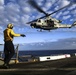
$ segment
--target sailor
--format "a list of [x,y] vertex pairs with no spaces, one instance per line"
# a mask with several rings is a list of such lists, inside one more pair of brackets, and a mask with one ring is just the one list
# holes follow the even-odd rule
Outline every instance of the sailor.
[[11,59],[15,53],[13,41],[13,37],[19,37],[20,36],[25,37],[25,35],[23,34],[18,34],[14,33],[13,28],[13,24],[9,23],[11,24],[8,24],[6,29],[3,31],[4,35],[4,62],[3,66],[7,67],[5,68],[10,68],[9,63]]

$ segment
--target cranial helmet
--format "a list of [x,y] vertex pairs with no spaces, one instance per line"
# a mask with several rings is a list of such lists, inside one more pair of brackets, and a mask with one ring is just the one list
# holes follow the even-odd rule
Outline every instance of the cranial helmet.
[[7,28],[13,29],[11,28],[13,28],[13,24],[9,23],[7,26]]

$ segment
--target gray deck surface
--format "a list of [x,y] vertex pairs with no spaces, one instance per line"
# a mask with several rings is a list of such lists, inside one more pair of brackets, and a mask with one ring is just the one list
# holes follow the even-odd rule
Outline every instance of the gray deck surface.
[[22,62],[15,64],[10,64],[11,68],[10,66],[10,69],[3,69],[2,65],[3,63],[4,62],[0,61],[0,75],[7,75],[5,74],[10,75],[76,75],[76,56],[74,57],[72,57],[63,59],[50,61],[38,62]]

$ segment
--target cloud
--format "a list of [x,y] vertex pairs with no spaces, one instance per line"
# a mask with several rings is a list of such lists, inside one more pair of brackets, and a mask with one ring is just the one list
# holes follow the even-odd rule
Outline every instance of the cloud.
[[3,33],[3,29],[0,25],[0,37]]
[[4,0],[0,0],[0,5],[4,5]]
[[62,7],[67,5],[70,4],[70,1],[66,0],[61,0],[63,1],[60,0],[60,6]]
[[47,10],[49,10],[51,8],[52,4],[49,0],[48,2],[45,3],[45,7],[43,7]]
[[72,15],[66,15],[68,16],[63,16],[63,20],[69,19],[71,16]]
[[71,12],[69,11],[65,11],[65,13],[64,11],[62,15],[67,15]]
[[71,10],[76,8],[76,5],[75,4],[73,5],[69,8],[67,9],[70,10]]
[[4,6],[0,6],[0,15],[4,14]]
[[32,10],[28,7],[23,7],[22,10],[26,13],[30,13],[31,11]]
[[76,15],[75,16],[76,10],[72,10],[74,11],[71,11],[71,15],[72,13],[75,17]]
[[57,14],[56,17],[57,18],[59,18],[62,14],[62,12],[61,12]]
[[[8,0],[7,4],[5,6],[4,1],[5,0],[0,0],[0,18],[1,22],[0,20],[0,25],[7,25],[8,23],[12,23],[16,25],[16,26],[21,25],[26,26],[26,22],[27,22],[40,17],[44,15],[44,14],[39,12],[28,4],[27,1],[28,0]],[[48,13],[50,13],[54,11],[55,10],[57,10],[62,7],[69,4],[71,2],[67,0],[57,0],[59,1],[53,0],[44,0],[46,1],[42,0],[38,0],[40,1],[36,1],[41,8]],[[63,11],[54,14],[55,19],[56,18],[59,18],[63,15],[67,15],[62,18],[63,20],[66,19],[66,20],[71,17],[69,11],[73,9],[75,9],[76,5],[73,5],[73,7],[71,7],[67,10],[62,12]],[[74,15],[73,18],[75,15],[75,11],[74,12],[70,12]],[[56,7],[55,5],[56,3]],[[50,10],[51,9],[53,10]]]
[[[48,34],[48,31],[44,31],[41,33],[37,31],[36,29],[32,29],[29,25],[26,24],[26,22],[32,21],[31,20],[33,20],[37,18],[44,16],[44,14],[37,11],[37,10],[32,7],[27,2],[28,0],[0,0],[0,31],[1,33],[0,33],[2,35],[3,32],[3,29],[6,27],[7,24],[9,23],[13,23],[15,27],[18,27],[13,29],[14,29],[16,32],[20,32],[21,33],[21,32],[25,34],[27,34],[26,40],[28,40],[29,42],[35,42],[35,41],[44,41],[44,44],[47,41],[49,42],[50,41],[50,42],[53,42],[52,44],[49,45],[49,43],[48,43],[48,45],[47,44],[45,45],[46,48],[46,45],[47,45],[47,47],[50,46],[52,47],[55,44],[55,45],[58,45],[54,43],[53,41],[57,42],[57,38],[62,38],[60,37],[60,34],[58,34],[52,37],[54,39],[50,39],[50,37],[49,38],[46,38],[46,37],[48,37],[49,34]],[[54,10],[58,10],[59,8],[63,7],[63,6],[68,5],[70,3],[71,3],[70,0],[35,0],[42,9],[48,13],[51,13],[54,12]],[[58,12],[55,13],[56,13],[50,16],[52,16],[55,18],[62,20],[64,23],[69,22],[70,23],[70,21],[72,22],[75,20],[74,18],[76,18],[76,11],[75,8],[76,8],[76,5],[74,5],[68,8],[65,8],[65,9],[61,10]],[[35,40],[35,39],[31,40],[30,38],[27,39],[27,37],[30,37],[32,35],[33,36],[37,34],[38,35],[38,34],[42,34],[41,36],[44,34],[46,35],[44,36],[45,38],[42,38],[38,36],[37,37],[39,37],[39,40]],[[53,35],[56,33],[57,30],[56,31],[54,29],[55,33],[53,33]],[[41,46],[43,46],[43,43],[41,43]],[[4,1],[6,1],[6,5]],[[74,29],[70,29],[70,31]],[[68,18],[70,21],[68,21]],[[64,20],[66,20],[65,22]],[[51,31],[50,33],[52,33]],[[35,41],[32,40],[35,40]],[[62,31],[62,29],[61,30]],[[56,37],[57,36],[57,38]],[[30,39],[30,41],[29,40]],[[60,43],[60,44],[62,44]],[[69,31],[69,30],[68,30]],[[59,31],[60,32],[60,31]],[[34,32],[34,33],[33,33]],[[35,33],[36,32],[36,33]],[[47,33],[46,32],[47,32]],[[62,32],[61,32],[62,33]],[[31,34],[32,33],[32,34]],[[48,34],[48,35],[47,34]],[[32,37],[33,38],[33,37]],[[63,38],[64,38],[64,37]],[[25,42],[25,41],[24,41]],[[54,44],[53,43],[54,43]],[[74,43],[73,43],[74,44]],[[40,45],[40,44],[39,45]],[[38,45],[37,46],[38,46]]]
[[73,21],[75,19],[70,19],[70,21]]
[[53,9],[56,10],[57,10],[61,7],[57,6]]
[[[26,50],[64,50],[69,49],[67,50],[72,49],[76,49],[76,38],[67,38],[65,39],[60,39],[57,41],[51,42],[51,41],[44,43],[46,42],[41,42],[29,43],[31,44],[24,44],[24,47]],[[25,46],[25,45],[26,45],[26,49]],[[29,47],[30,47],[30,48],[29,49]]]

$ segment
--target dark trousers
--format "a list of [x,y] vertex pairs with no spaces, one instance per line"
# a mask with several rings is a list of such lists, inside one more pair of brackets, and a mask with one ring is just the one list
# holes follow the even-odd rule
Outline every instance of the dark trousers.
[[15,53],[14,46],[12,42],[13,41],[5,41],[4,48],[4,57],[5,55],[4,60],[4,64],[9,64],[9,63],[11,59]]

